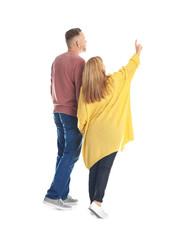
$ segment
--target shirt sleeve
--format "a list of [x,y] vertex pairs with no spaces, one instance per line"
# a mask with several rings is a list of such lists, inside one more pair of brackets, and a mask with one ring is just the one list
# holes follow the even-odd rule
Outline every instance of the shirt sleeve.
[[140,63],[139,55],[138,54],[134,54],[131,59],[130,59],[128,63],[125,67],[126,77],[126,82],[127,80],[130,84],[131,82],[131,81]]
[[51,70],[51,77],[50,88],[50,92],[52,96],[52,90],[53,76],[53,65],[52,63]]
[[138,54],[134,54],[125,67],[124,66],[118,71],[112,74],[109,74],[109,76],[111,76],[117,80],[123,81],[121,80],[125,79],[128,82],[130,83],[134,75],[137,68],[140,63],[139,56]]
[[87,112],[86,103],[83,102],[82,97],[82,88],[81,86],[80,92],[78,106],[77,116],[78,120],[78,128],[81,133],[84,134],[85,130],[85,128],[87,121]]
[[75,87],[76,95],[77,105],[78,105],[80,90],[80,89],[82,85],[82,76],[85,64],[85,62],[82,58],[82,61],[77,65],[75,69],[74,76]]

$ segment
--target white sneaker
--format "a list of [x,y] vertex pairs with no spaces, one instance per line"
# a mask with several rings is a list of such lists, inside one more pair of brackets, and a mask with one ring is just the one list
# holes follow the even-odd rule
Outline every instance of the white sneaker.
[[101,209],[103,208],[99,206],[94,202],[93,201],[89,208],[89,210],[93,212],[97,217],[104,219],[108,217],[108,214],[103,211],[105,210]]

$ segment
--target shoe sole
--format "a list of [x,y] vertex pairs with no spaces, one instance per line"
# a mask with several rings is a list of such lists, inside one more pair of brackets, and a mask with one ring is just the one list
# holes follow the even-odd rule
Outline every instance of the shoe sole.
[[64,201],[64,204],[70,206],[74,206],[78,204],[78,202],[72,203],[65,203]]
[[102,219],[107,219],[108,217],[108,215],[107,215],[104,217],[102,217],[95,212],[94,210],[89,207],[89,210],[95,215],[99,218]]
[[58,206],[54,204],[50,203],[46,201],[43,201],[43,203],[56,209],[63,210],[65,211],[72,210],[72,206],[71,208],[66,208]]
[[93,209],[89,208],[90,211],[96,216],[101,219],[104,219],[96,213]]

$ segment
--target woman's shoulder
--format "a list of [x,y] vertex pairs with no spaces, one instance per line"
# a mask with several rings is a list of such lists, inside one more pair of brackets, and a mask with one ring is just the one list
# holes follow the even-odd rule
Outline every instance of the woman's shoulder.
[[117,79],[121,78],[121,80],[123,76],[125,71],[125,67],[123,65],[119,70],[111,74],[110,72],[108,75],[109,77],[113,79]]

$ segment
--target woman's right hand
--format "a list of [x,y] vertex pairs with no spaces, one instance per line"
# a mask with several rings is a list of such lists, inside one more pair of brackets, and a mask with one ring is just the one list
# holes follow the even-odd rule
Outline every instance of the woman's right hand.
[[137,40],[135,40],[135,44],[136,54],[140,55],[141,52],[143,47],[142,46],[141,44],[137,44]]

